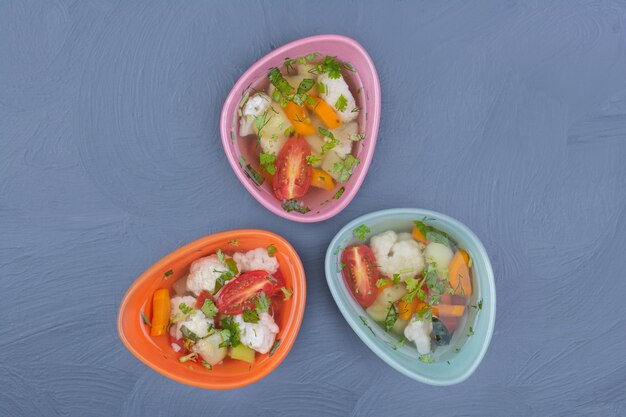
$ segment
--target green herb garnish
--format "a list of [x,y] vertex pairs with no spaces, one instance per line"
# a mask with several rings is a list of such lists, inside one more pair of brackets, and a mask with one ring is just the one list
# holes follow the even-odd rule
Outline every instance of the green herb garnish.
[[326,91],[326,87],[324,83],[317,83],[316,86],[317,91],[321,94],[325,94],[327,90]]
[[315,80],[311,79],[303,79],[300,83],[297,89],[297,94],[304,94],[308,92],[315,84]]
[[294,199],[290,199],[288,200],[284,200],[281,205],[282,208],[287,212],[295,211],[299,213],[304,214],[310,211],[310,208],[306,207],[302,205],[302,201]]
[[396,350],[400,348],[405,345],[406,341],[406,339],[405,338],[401,338],[393,344],[391,345],[392,349]]
[[346,109],[348,102],[346,98],[342,93],[337,100],[335,104],[335,108],[339,111],[342,112]]
[[394,285],[398,285],[400,282],[400,274],[396,274],[398,273],[392,275],[392,281]]
[[285,287],[281,287],[281,291],[283,292],[284,297],[284,301],[286,301],[290,299],[293,293],[293,290]]
[[321,150],[322,155],[323,155],[328,151],[334,148],[341,143],[340,142],[339,140],[335,138],[334,134],[325,128],[319,127],[318,130],[320,134],[330,139],[330,141],[327,141],[322,145]]
[[433,362],[433,360],[431,356],[429,355],[420,355],[418,359],[422,362],[429,364],[432,364]]
[[321,162],[321,158],[319,155],[315,155],[313,154],[311,155],[307,155],[306,158],[306,163],[310,165],[313,165],[318,164]]
[[171,269],[167,271],[164,274],[163,279],[166,280],[172,275],[173,275],[173,270]]
[[337,200],[343,195],[345,191],[345,187],[341,187],[335,194],[333,197],[333,199]]
[[281,339],[277,339],[272,346],[269,352],[269,356],[272,356],[278,348],[279,347],[281,343]]
[[381,278],[382,279],[378,279],[376,283],[377,288],[380,288],[386,285],[387,285],[388,281],[387,279]]
[[387,311],[387,314],[384,321],[384,325],[385,331],[389,332],[392,329],[396,322],[398,318],[398,313],[396,309],[394,304],[390,304],[390,305]]
[[198,353],[194,352],[193,352],[181,357],[180,356],[179,361],[182,363],[189,361],[195,361],[198,357]]
[[349,135],[349,140],[355,142],[362,141],[365,137],[365,133],[359,133],[357,134]]
[[331,79],[337,79],[341,77],[341,69],[340,65],[335,57],[330,56],[326,56],[323,61],[316,66],[315,69],[318,74],[327,73]]
[[349,154],[342,162],[335,162],[333,169],[334,173],[338,174],[338,182],[346,182],[351,176],[355,167],[360,163],[360,160]]
[[180,303],[179,306],[180,312],[181,310],[183,314],[187,315],[193,311],[193,308],[189,306],[188,306],[184,303]]
[[182,334],[185,338],[195,342],[198,340],[198,336],[184,325],[182,325],[180,329],[180,330]]
[[269,311],[270,303],[270,301],[266,294],[262,291],[257,297],[256,302],[255,300],[255,305],[259,313],[265,313]]
[[360,240],[365,240],[366,233],[367,234],[371,232],[370,228],[363,224],[353,229],[353,234]]
[[375,335],[375,334],[373,330],[370,326],[366,317],[363,316],[359,316],[360,319],[363,324]]
[[218,309],[213,300],[209,298],[206,298],[203,303],[202,307],[200,309],[205,316],[210,319],[211,319],[217,315],[218,311]]
[[284,77],[278,68],[272,68],[269,73],[268,77],[270,81],[283,96],[288,96],[294,93],[294,89],[288,82]]
[[150,327],[152,327],[152,325],[150,321],[143,311],[140,311],[140,315],[144,323]]
[[472,305],[470,306],[478,310],[482,310],[483,302],[482,298],[478,303],[477,305]]
[[224,264],[225,260],[225,257],[221,249],[218,249],[216,253],[217,258],[220,263]]
[[224,329],[219,331],[223,341],[219,346],[222,347],[226,347],[230,346],[233,347],[237,346],[240,342],[240,334],[239,323],[235,322],[232,316],[227,316],[220,321],[221,327]]
[[266,248],[268,256],[272,257],[276,254],[277,250],[277,249],[274,244],[271,244]]
[[469,330],[467,336],[469,337],[474,335],[474,331],[472,326],[469,326]]
[[258,323],[259,321],[259,313],[254,309],[244,309],[243,312],[243,318],[244,322],[251,323]]
[[202,366],[209,370],[212,370],[213,369],[211,364],[207,362],[204,360],[202,360],[201,363]]
[[265,180],[265,177],[255,170],[251,165],[246,163],[245,159],[240,155],[239,160],[240,165],[244,172],[246,176],[252,180],[255,185],[261,186]]
[[261,153],[259,155],[259,159],[260,165],[265,171],[274,176],[276,169],[275,167],[276,155]]

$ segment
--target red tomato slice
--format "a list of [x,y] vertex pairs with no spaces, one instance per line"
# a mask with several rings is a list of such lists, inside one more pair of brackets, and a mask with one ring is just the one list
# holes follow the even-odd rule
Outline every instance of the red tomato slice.
[[274,285],[270,279],[270,275],[265,271],[261,270],[243,272],[239,277],[235,278],[222,288],[217,296],[216,301],[220,313],[228,315],[234,315],[241,314],[244,309],[255,309],[255,299],[261,292],[265,292],[267,297],[271,297],[274,293],[276,289]]
[[196,309],[200,309],[204,304],[205,299],[209,298],[210,299],[214,301],[212,294],[205,290],[203,290],[199,295],[196,301],[195,306]]
[[280,200],[286,200],[303,197],[309,191],[312,170],[311,165],[306,163],[306,157],[311,154],[311,148],[303,137],[289,138],[278,155],[275,165],[276,169],[273,181],[273,190],[276,197]]
[[371,249],[365,245],[361,244],[348,247],[342,252],[342,262],[344,265],[342,272],[344,278],[351,289],[354,297],[359,304],[364,307],[368,307],[374,303],[378,293],[376,283],[379,277],[379,273],[376,264],[375,256]]

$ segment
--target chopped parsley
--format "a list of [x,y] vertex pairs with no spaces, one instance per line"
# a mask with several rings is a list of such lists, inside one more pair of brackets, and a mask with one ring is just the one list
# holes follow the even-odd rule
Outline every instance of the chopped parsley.
[[301,81],[297,89],[297,94],[304,94],[308,92],[315,84],[315,80],[306,78]]
[[355,167],[360,163],[360,160],[352,155],[348,155],[342,162],[335,162],[333,167],[333,171],[338,175],[338,182],[346,182],[351,176]]
[[397,341],[391,345],[392,349],[396,350],[400,348],[405,345],[406,341],[405,337],[401,338]]
[[345,187],[341,187],[335,194],[333,197],[333,199],[337,200],[342,196],[345,191]]
[[398,318],[398,313],[393,303],[391,303],[387,311],[387,314],[384,321],[384,325],[385,331],[389,332],[392,329],[396,322]]
[[270,300],[265,293],[266,292],[261,292],[257,297],[256,302],[255,300],[255,305],[259,313],[265,313],[269,311],[270,304]]
[[268,256],[272,257],[276,254],[277,250],[277,249],[274,244],[271,244],[266,248]]
[[320,163],[321,162],[321,158],[319,155],[315,155],[311,154],[313,155],[307,155],[306,158],[306,163],[310,165],[315,165]]
[[467,336],[469,337],[474,335],[474,331],[472,326],[469,326],[469,330]]
[[339,140],[335,138],[334,134],[325,128],[319,127],[318,130],[320,134],[330,139],[330,141],[327,141],[322,145],[321,150],[322,155],[323,155],[328,151],[334,148],[341,143],[340,142]]
[[150,327],[152,327],[152,325],[150,321],[143,311],[140,311],[140,315],[144,323]]
[[198,353],[194,352],[193,352],[181,357],[180,356],[179,361],[182,363],[189,361],[195,361],[198,357]]
[[316,65],[315,70],[318,74],[328,73],[329,78],[333,79],[337,79],[341,77],[341,67],[336,58],[331,56],[326,56],[320,64]]
[[268,110],[261,115],[257,116],[254,117],[254,123],[257,133],[257,137],[261,137],[261,133],[263,129],[269,122],[272,117],[273,116],[270,116]]
[[284,301],[286,301],[290,299],[293,293],[293,290],[285,287],[281,287],[281,291],[283,292],[284,297]]
[[225,257],[221,249],[218,249],[216,253],[217,259],[218,257],[219,262],[223,264],[225,261]]
[[477,305],[472,305],[470,306],[478,310],[482,310],[483,302],[482,298],[478,303]]
[[364,326],[365,326],[375,335],[374,331],[373,330],[370,326],[366,317],[362,316],[359,316],[360,319]]
[[264,153],[260,153],[259,155],[259,159],[260,165],[266,172],[274,176],[276,169],[275,167],[276,155],[268,154]]
[[193,311],[193,308],[189,306],[188,306],[184,303],[180,303],[179,306],[180,311],[184,314],[187,315]]
[[377,288],[380,288],[388,284],[388,280],[383,278],[381,278],[377,280],[376,284]]
[[371,232],[370,228],[363,224],[353,229],[353,234],[360,240],[365,240],[367,234]]
[[227,316],[220,321],[222,329],[218,332],[224,341],[218,347],[227,347],[229,346],[234,347],[240,344],[240,334],[239,323],[235,322],[232,316]]
[[281,205],[283,209],[287,212],[290,212],[295,211],[299,213],[304,214],[310,211],[310,208],[306,207],[302,205],[302,201],[294,199],[290,199],[288,200],[284,200]]
[[284,96],[288,96],[294,93],[294,89],[288,82],[284,77],[278,68],[272,68],[269,73],[268,77],[271,83],[275,86],[277,91]]
[[431,364],[433,363],[433,360],[431,356],[429,355],[420,355],[418,359],[422,362],[424,363]]
[[217,315],[218,311],[218,309],[213,300],[209,298],[206,298],[203,303],[202,307],[200,309],[205,316],[210,319],[211,319]]
[[349,140],[355,142],[362,141],[365,137],[365,133],[359,133],[357,134],[349,135]]
[[253,168],[250,164],[246,163],[245,159],[240,155],[239,160],[240,165],[244,172],[247,177],[252,180],[255,185],[259,186],[263,184],[266,178]]
[[204,360],[202,360],[201,363],[202,366],[209,370],[211,370],[213,369],[211,364],[208,362]]
[[281,343],[281,339],[277,339],[272,346],[269,352],[269,356],[272,356],[278,348],[279,347]]
[[164,274],[163,279],[166,280],[172,275],[173,275],[173,270],[171,269],[167,271]]
[[400,283],[400,274],[396,273],[397,274],[393,274],[392,279],[393,284],[396,285]]
[[468,268],[472,268],[473,264],[473,258],[469,257],[468,266]]
[[185,325],[182,325],[180,329],[180,330],[182,334],[185,338],[195,342],[199,339],[197,335],[186,327]]
[[243,318],[244,322],[251,323],[258,323],[259,321],[259,313],[254,309],[244,309],[243,312]]
[[327,90],[326,91],[326,87],[324,83],[317,83],[316,86],[317,91],[321,94],[325,94]]
[[346,98],[342,93],[337,100],[335,104],[335,108],[339,111],[342,112],[346,109],[348,102]]

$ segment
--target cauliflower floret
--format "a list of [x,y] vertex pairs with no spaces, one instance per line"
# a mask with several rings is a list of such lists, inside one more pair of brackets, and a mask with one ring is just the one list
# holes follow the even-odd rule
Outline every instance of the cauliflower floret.
[[370,243],[370,247],[375,255],[378,266],[381,273],[388,277],[398,274],[402,280],[416,275],[422,271],[424,267],[424,259],[419,246],[413,239],[403,240],[399,240],[397,234],[393,231],[387,231],[371,238]]
[[433,328],[431,320],[419,320],[414,316],[404,330],[404,334],[406,339],[414,342],[420,355],[424,355],[430,353],[431,349],[431,339],[430,335]]
[[275,273],[278,269],[278,260],[274,257],[269,256],[265,248],[256,248],[256,249],[248,251],[244,253],[240,252],[236,252],[233,256],[238,268],[239,272],[243,272],[257,270],[264,270],[270,274]]
[[240,136],[247,136],[256,133],[255,126],[255,118],[262,115],[267,112],[271,104],[271,98],[264,93],[258,93],[248,99],[242,110],[242,115],[240,119],[240,130],[239,132]]
[[[350,90],[348,85],[342,76],[336,79],[330,78],[328,73],[318,75],[318,83],[324,84],[324,93],[320,92],[320,97],[327,103],[332,106],[337,113],[342,122],[347,123],[357,118],[360,112],[356,111],[353,111],[357,106],[354,98]],[[340,96],[344,97],[347,103],[340,112],[335,106]]]
[[244,322],[242,314],[234,317],[235,322],[239,323],[240,337],[241,343],[250,348],[262,354],[267,353],[271,348],[274,343],[276,336],[279,331],[278,325],[274,322],[273,317],[266,313],[261,313],[259,317],[259,323],[250,323]]
[[213,326],[213,320],[207,319],[201,311],[194,309],[191,313],[182,320],[174,322],[170,329],[170,334],[177,339],[184,337],[181,330],[183,326],[199,338],[204,337],[208,335]]
[[180,308],[180,304],[184,304],[189,307],[193,308],[196,302],[196,298],[192,296],[176,296],[171,298],[170,302],[171,306],[170,315],[171,315],[170,320],[173,322],[182,320],[186,315]]
[[187,289],[197,295],[199,295],[201,291],[206,290],[210,292],[214,290],[216,281],[224,271],[228,270],[227,266],[220,262],[217,255],[209,255],[211,256],[204,257],[192,262],[187,280]]
[[227,351],[226,347],[222,347],[218,346],[224,341],[222,337],[218,332],[211,335],[196,342],[192,348],[192,351],[198,353],[207,362],[212,365],[215,365],[219,363],[226,357]]
[[397,234],[397,241],[414,240],[411,234],[411,233],[406,232],[402,232]]
[[[340,157],[344,158],[352,152],[352,146],[353,142],[350,137],[358,134],[358,123],[353,122],[343,124],[335,129],[332,130],[333,135],[339,142],[333,149]],[[325,138],[326,142],[330,141],[330,138]]]

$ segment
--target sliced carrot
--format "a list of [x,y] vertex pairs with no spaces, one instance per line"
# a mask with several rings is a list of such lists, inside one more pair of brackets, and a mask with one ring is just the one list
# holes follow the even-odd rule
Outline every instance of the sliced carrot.
[[468,298],[472,295],[471,277],[467,262],[466,262],[462,252],[459,249],[455,254],[450,262],[448,269],[449,269],[449,282],[451,287],[457,295],[461,295]]
[[169,323],[170,311],[170,295],[168,289],[158,289],[153,295],[151,336],[159,336],[165,334]]
[[399,318],[403,320],[409,320],[413,313],[414,312],[412,304],[407,302],[403,300],[400,300],[398,304],[398,308]]
[[305,103],[306,106],[316,114],[329,129],[334,129],[340,126],[342,123],[338,116],[332,107],[321,98],[309,95],[309,99]]
[[293,126],[295,131],[298,135],[305,136],[311,135],[316,132],[310,121],[308,114],[304,106],[298,105],[292,101],[287,101],[286,105],[284,109],[285,113],[287,117],[290,121]]
[[[378,286],[378,295],[379,294],[386,288],[391,286],[392,285],[392,281],[390,279],[384,278],[380,278],[385,282],[380,286]],[[378,285],[378,283],[376,284]]]
[[462,256],[465,261],[465,262],[469,267],[469,259],[470,261],[469,255],[465,250],[461,249],[459,249],[459,253],[460,252]]
[[466,308],[462,305],[437,304],[439,305],[433,306],[433,314],[439,317],[461,317],[464,313],[465,309]]
[[413,238],[418,241],[422,243],[426,243],[427,241],[425,237],[421,232],[416,226],[413,226],[412,233]]
[[311,186],[319,188],[326,190],[331,190],[334,188],[335,184],[331,176],[324,171],[316,168],[312,168],[311,182]]

